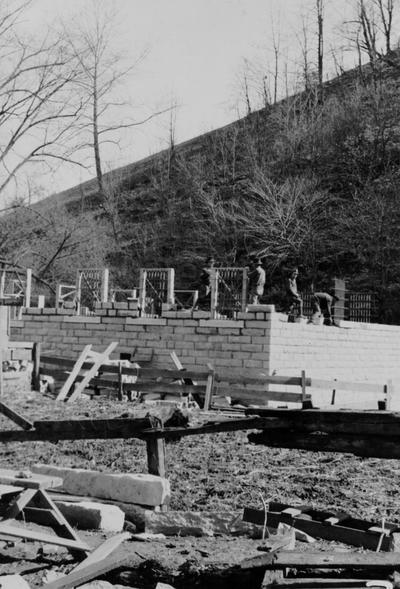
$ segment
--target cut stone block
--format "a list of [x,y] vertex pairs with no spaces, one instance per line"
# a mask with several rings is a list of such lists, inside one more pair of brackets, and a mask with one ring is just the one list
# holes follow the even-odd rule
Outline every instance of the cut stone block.
[[275,305],[271,304],[249,304],[247,307],[247,311],[250,312],[259,312],[270,313],[275,311]]
[[105,473],[82,469],[63,468],[50,465],[35,464],[32,468],[33,472],[58,476],[63,479],[62,489],[68,493],[79,495],[96,497],[134,504],[156,506],[168,503],[170,498],[170,487],[168,479],[148,474],[123,474]]
[[85,501],[71,503],[58,501],[56,505],[70,524],[81,529],[95,530],[95,529],[113,532],[118,532],[122,531],[125,517],[123,512],[117,506]]
[[223,512],[181,512],[173,511],[156,513],[147,511],[145,517],[145,531],[148,533],[158,534],[160,533],[166,536],[176,535],[185,536],[198,536],[231,535],[237,536],[244,535],[254,538],[260,538],[262,534],[262,526],[241,521],[241,513]]
[[10,575],[0,576],[0,585],[2,589],[30,589],[30,586],[25,579],[23,579],[20,575],[16,574],[17,575]]

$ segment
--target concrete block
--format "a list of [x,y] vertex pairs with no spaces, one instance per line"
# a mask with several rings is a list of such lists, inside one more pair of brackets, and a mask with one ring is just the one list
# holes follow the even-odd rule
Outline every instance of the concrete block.
[[120,532],[123,528],[125,516],[122,510],[118,506],[100,503],[84,501],[71,503],[63,501],[56,501],[57,506],[70,524],[81,529],[100,530],[112,532]]
[[143,505],[157,506],[168,502],[170,497],[170,488],[169,481],[161,477],[147,474],[123,474],[105,473],[82,469],[63,468],[51,465],[35,464],[32,468],[33,473],[50,474],[61,477],[63,481],[62,489],[69,493],[77,495],[84,495]]
[[141,317],[137,318],[127,318],[126,320],[127,326],[128,324],[149,325],[153,325],[162,326],[167,325],[167,319],[163,318],[158,318]]
[[161,533],[167,536],[175,535],[184,536],[198,536],[231,535],[246,535],[255,538],[260,538],[262,533],[262,526],[254,524],[249,524],[241,520],[241,514],[234,512],[200,512],[192,511],[184,512],[180,511],[158,512],[151,512],[147,511],[145,515],[145,532],[154,534]]
[[231,328],[235,328],[239,329],[244,327],[244,320],[231,320],[215,319],[203,320],[201,318],[199,323],[200,327],[212,327]]
[[0,585],[2,589],[30,589],[30,586],[24,578],[17,574],[15,575],[8,575],[0,576]]
[[275,311],[275,305],[271,304],[264,304],[266,305],[260,304],[251,304],[247,306],[247,311],[249,312],[258,313],[256,312],[270,313]]

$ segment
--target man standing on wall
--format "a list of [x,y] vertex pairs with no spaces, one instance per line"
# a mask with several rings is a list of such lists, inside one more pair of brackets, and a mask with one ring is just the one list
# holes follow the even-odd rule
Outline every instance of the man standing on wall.
[[303,301],[301,296],[298,290],[297,285],[298,269],[294,268],[289,275],[286,284],[286,291],[288,302],[288,307],[289,321],[294,321],[294,313],[296,309],[298,317],[303,317]]
[[266,279],[266,275],[265,271],[262,267],[261,259],[251,263],[249,275],[248,274],[249,294],[250,300],[252,304],[258,304],[260,299],[264,293],[264,288]]

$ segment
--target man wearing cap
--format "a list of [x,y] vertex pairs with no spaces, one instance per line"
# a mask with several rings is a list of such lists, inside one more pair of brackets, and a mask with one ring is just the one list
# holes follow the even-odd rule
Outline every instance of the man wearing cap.
[[259,300],[262,296],[264,292],[264,288],[266,279],[266,275],[265,271],[262,267],[262,263],[260,259],[256,259],[251,265],[250,270],[248,277],[249,283],[249,294],[252,304],[258,304]]

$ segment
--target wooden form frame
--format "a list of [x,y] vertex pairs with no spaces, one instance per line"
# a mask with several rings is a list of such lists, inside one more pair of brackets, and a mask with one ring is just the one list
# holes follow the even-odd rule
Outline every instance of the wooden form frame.
[[[365,393],[374,393],[382,399],[378,403],[378,408],[390,410],[394,391],[393,384],[390,379],[386,383],[352,382],[333,379],[319,379],[306,376],[304,369],[299,377],[291,376],[265,375],[245,375],[241,376],[233,375],[226,376],[220,373],[216,374],[213,395],[222,395],[256,405],[267,405],[268,401],[286,402],[294,402],[301,403],[303,408],[311,408],[312,395],[309,389],[332,390],[331,404],[334,405],[336,391],[347,391]],[[274,391],[269,389],[270,385],[277,385],[287,387],[295,387],[301,391]],[[227,382],[232,383],[227,386]]]
[[[269,401],[301,403],[304,408],[311,407],[311,395],[307,391],[307,387],[311,386],[311,379],[306,377],[305,371],[302,371],[300,377],[290,376],[280,376],[259,374],[255,376],[251,375],[225,375],[219,372],[215,377],[215,385],[213,391],[213,396],[228,396],[239,402],[241,401],[248,404],[263,405],[267,405]],[[286,391],[276,391],[268,389],[270,385],[277,385],[287,387],[294,387],[298,390]],[[212,407],[212,399],[210,399],[210,404]]]
[[[180,368],[173,370],[146,367],[132,368],[105,364],[105,355],[109,355],[116,347],[116,343],[108,347],[103,356],[98,356],[95,363],[89,361],[91,350],[91,346],[86,346],[76,362],[71,359],[42,355],[39,361],[39,380],[40,373],[54,377],[57,381],[65,381],[56,399],[64,401],[73,384],[77,383],[76,388],[68,400],[74,400],[87,387],[94,389],[114,389],[117,397],[121,399],[123,393],[128,394],[132,391],[138,391],[145,395],[149,393],[159,393],[167,398],[172,395],[184,399],[190,394],[199,399],[211,398],[214,381],[214,370],[210,364],[207,371],[186,371],[179,362]],[[124,382],[124,375],[137,377],[135,382]],[[36,390],[38,390],[39,384],[36,378]],[[101,372],[100,376],[96,376],[97,372]]]
[[[2,514],[3,518],[0,522],[0,535],[15,537],[63,546],[73,553],[77,551],[87,554],[92,551],[87,544],[82,541],[67,521],[46,491],[49,488],[62,484],[62,479],[38,474],[33,475],[29,478],[21,478],[13,471],[0,468],[0,494],[10,494],[10,488],[15,490],[14,496],[8,506]],[[18,527],[13,524],[13,520],[20,516],[29,520],[48,525],[57,533],[53,535],[31,530],[25,527]]]
[[267,511],[245,507],[243,514],[243,521],[263,525],[266,520],[268,525],[275,528],[282,522],[302,531],[314,537],[342,542],[375,551],[377,550],[390,551],[392,542],[391,533],[400,531],[400,526],[385,522],[384,528],[377,522],[368,521],[351,517],[349,514],[343,512],[327,511],[319,511],[309,506],[293,506],[276,502],[271,502]]

